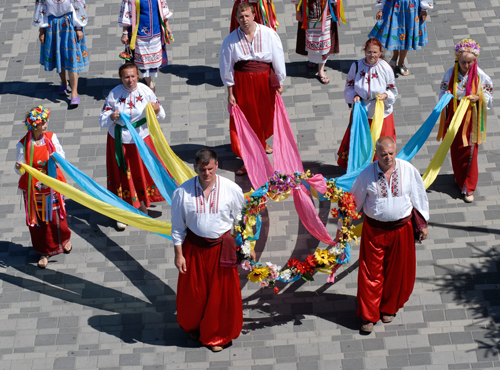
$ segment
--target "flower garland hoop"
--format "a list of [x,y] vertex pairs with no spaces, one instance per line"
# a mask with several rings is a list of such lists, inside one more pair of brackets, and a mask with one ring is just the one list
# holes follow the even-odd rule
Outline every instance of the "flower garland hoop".
[[[314,253],[310,255],[303,261],[290,258],[285,269],[269,261],[264,265],[251,259],[250,254],[253,250],[259,237],[261,225],[261,211],[266,208],[266,204],[269,199],[276,201],[287,199],[291,191],[301,187],[304,181],[314,176],[308,171],[304,173],[285,174],[275,171],[267,183],[251,193],[246,193],[246,203],[241,213],[238,217],[238,223],[235,228],[237,233],[236,242],[238,249],[238,257],[241,262],[241,267],[249,272],[247,278],[252,282],[257,283],[262,287],[273,287],[276,294],[279,290],[276,281],[288,283],[303,279],[307,281],[312,281],[314,271],[330,274],[327,282],[334,282],[334,274],[340,266],[349,262],[352,243],[357,244],[357,238],[354,234],[354,227],[351,221],[360,219],[361,214],[356,212],[356,205],[352,194],[336,187],[334,179],[326,181],[327,187],[327,192],[321,196],[338,205],[330,211],[333,217],[338,218],[336,244],[328,249],[317,248]],[[256,231],[254,236],[254,226]]]

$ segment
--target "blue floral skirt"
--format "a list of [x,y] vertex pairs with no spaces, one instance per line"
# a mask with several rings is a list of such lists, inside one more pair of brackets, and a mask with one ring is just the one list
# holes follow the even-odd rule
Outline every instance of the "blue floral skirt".
[[428,42],[426,24],[419,19],[420,10],[420,0],[387,0],[383,10],[382,20],[378,21],[370,33],[368,38],[377,38],[387,50],[417,50]]
[[88,52],[84,33],[82,41],[78,41],[75,29],[73,23],[73,18],[72,13],[68,13],[59,17],[49,15],[49,25],[45,30],[45,42],[41,44],[40,63],[46,71],[52,71],[55,67],[59,74],[63,68],[71,72],[79,72],[84,71],[85,67],[89,64]]

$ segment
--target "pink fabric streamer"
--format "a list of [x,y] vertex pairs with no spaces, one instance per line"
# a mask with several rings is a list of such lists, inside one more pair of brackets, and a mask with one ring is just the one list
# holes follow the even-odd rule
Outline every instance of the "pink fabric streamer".
[[327,186],[325,178],[321,174],[317,174],[313,176],[313,177],[306,180],[305,181],[310,184],[312,188],[317,189],[318,193],[325,194],[327,191]]
[[338,264],[333,267],[332,272],[328,277],[327,279],[327,283],[332,283],[332,285],[335,281],[335,275],[336,271],[340,268],[341,264]]
[[238,105],[234,106],[228,106],[229,113],[234,117],[234,121],[240,144],[240,151],[250,180],[254,189],[256,189],[268,182],[269,177],[273,176],[273,168],[262,145]]
[[292,193],[296,210],[300,219],[306,228],[314,237],[328,245],[335,245],[335,243],[330,236],[325,226],[321,221],[316,210],[308,190],[301,184],[300,189],[292,189]]
[[302,163],[295,139],[295,137],[290,125],[289,118],[282,99],[280,95],[276,93],[275,105],[274,122],[273,127],[274,131],[273,144],[273,151],[274,169],[284,174],[292,174],[296,172],[304,172]]

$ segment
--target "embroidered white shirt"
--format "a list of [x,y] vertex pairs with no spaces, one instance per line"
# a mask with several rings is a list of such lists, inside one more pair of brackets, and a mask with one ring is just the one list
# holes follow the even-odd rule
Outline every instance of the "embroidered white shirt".
[[[100,127],[108,127],[109,134],[114,138],[114,130],[116,123],[124,127],[124,123],[121,119],[115,122],[111,120],[111,115],[115,110],[128,114],[131,118],[130,122],[133,123],[138,121],[146,116],[145,108],[149,102],[160,104],[160,111],[156,118],[160,119],[164,119],[166,115],[164,110],[153,91],[148,87],[141,83],[137,83],[137,88],[134,90],[128,90],[122,85],[115,87],[109,94],[105,102],[102,110],[100,114]],[[122,143],[127,145],[134,142],[130,133],[125,127],[122,131]],[[146,122],[136,129],[136,130],[142,138],[148,137],[149,133]]]
[[372,163],[359,174],[351,188],[351,192],[354,196],[358,212],[362,209],[365,214],[371,218],[384,222],[396,221],[410,215],[413,208],[416,208],[427,221],[429,218],[429,209],[428,200],[422,179],[416,168],[407,161],[396,159],[396,165],[388,182],[383,172],[378,165],[378,161]]
[[55,1],[49,0],[37,0],[35,4],[35,8],[32,26],[43,28],[47,28],[49,25],[48,20],[49,14],[58,17],[68,13],[73,13],[73,22],[75,27],[85,27],[88,22],[85,0],[59,0]]
[[206,199],[197,176],[183,183],[174,193],[172,200],[172,239],[175,245],[181,245],[187,233],[187,227],[197,235],[205,238],[216,239],[231,229],[242,209],[244,205],[244,196],[240,187],[236,184],[228,179],[217,175],[215,183],[208,197]]
[[222,82],[226,86],[234,86],[234,64],[239,61],[247,61],[251,60],[260,62],[271,63],[280,84],[283,85],[286,77],[286,72],[283,48],[279,35],[273,30],[265,26],[256,23],[256,28],[251,44],[239,27],[224,39],[221,49],[219,65]]
[[[488,109],[492,108],[493,104],[493,98],[494,92],[493,83],[490,77],[484,73],[482,69],[478,67],[477,70],[485,97],[487,102],[487,107]],[[444,75],[441,83],[440,90],[439,99],[443,96],[446,91],[449,90],[453,93],[452,89],[453,85],[449,86],[450,79],[453,73],[454,68],[450,68]],[[457,90],[457,99],[461,99],[465,96],[468,79],[468,74],[465,78],[459,73],[458,77]]]
[[387,97],[384,101],[384,118],[390,115],[393,111],[393,104],[395,103],[398,93],[395,83],[395,77],[391,66],[385,60],[380,59],[373,65],[367,64],[364,57],[357,62],[358,68],[356,73],[356,63],[352,64],[347,77],[344,91],[345,103],[352,104],[356,95],[360,96],[367,109],[368,118],[373,118],[376,100],[376,96],[380,94],[386,93]]

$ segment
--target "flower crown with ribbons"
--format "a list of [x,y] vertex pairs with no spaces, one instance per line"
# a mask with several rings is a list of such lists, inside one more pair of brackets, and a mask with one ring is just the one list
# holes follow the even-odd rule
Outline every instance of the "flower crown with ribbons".
[[28,116],[25,122],[26,129],[30,131],[37,127],[38,125],[43,124],[43,123],[48,121],[50,114],[50,109],[42,108],[44,107],[40,105],[30,111]]
[[468,38],[466,38],[456,44],[455,49],[455,54],[458,58],[458,55],[464,52],[467,52],[472,54],[478,57],[480,53],[480,46],[475,40]]

